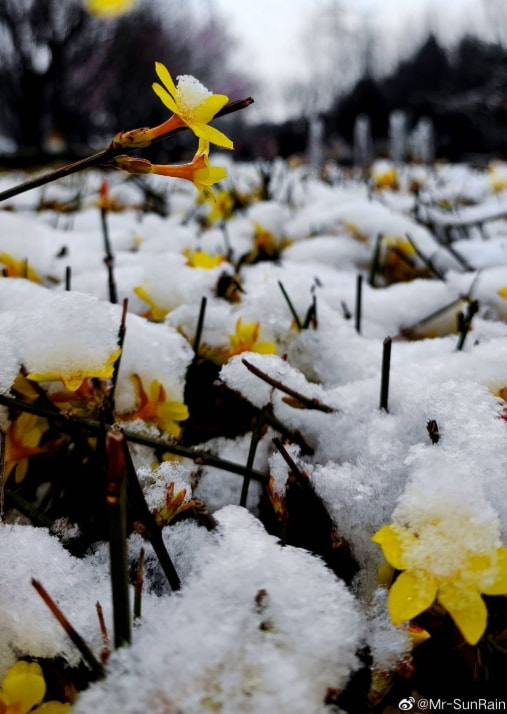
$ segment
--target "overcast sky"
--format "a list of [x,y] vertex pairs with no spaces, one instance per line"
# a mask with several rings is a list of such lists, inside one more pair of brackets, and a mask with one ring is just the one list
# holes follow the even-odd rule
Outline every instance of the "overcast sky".
[[[328,4],[330,0],[214,0],[213,5],[221,10],[230,22],[233,33],[241,41],[235,60],[261,80],[265,89],[265,97],[271,97],[273,105],[286,82],[304,75],[308,69],[308,55],[301,38],[305,28],[312,35],[313,19],[320,6]],[[477,29],[482,23],[481,0],[341,0],[342,6],[348,10],[350,23],[354,31],[360,32],[367,26],[374,35],[381,29],[382,39],[375,50],[382,55],[378,60],[388,62],[401,54],[406,56],[417,43],[427,28],[431,27],[440,38],[451,40],[467,28]],[[264,101],[256,110],[261,115],[269,113]]]

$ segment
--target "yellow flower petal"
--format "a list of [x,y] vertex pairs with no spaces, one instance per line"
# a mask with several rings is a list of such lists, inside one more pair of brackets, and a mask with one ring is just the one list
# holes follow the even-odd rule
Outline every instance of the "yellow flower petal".
[[169,110],[175,114],[178,113],[178,108],[176,103],[172,96],[158,83],[153,83],[152,88],[162,102]]
[[413,618],[430,607],[435,599],[437,591],[437,581],[433,576],[425,571],[420,570],[418,571],[405,571],[400,574],[390,589],[388,597],[388,608],[393,625],[398,625]]
[[71,704],[54,701],[50,701],[44,703],[35,709],[29,712],[31,714],[66,714],[71,711]]
[[178,96],[177,95],[177,90],[174,82],[170,73],[165,65],[159,62],[155,62],[155,68],[157,75],[170,94],[174,97]]
[[481,592],[487,595],[507,595],[507,547],[501,547],[496,552],[496,560],[494,577],[492,582],[486,579],[491,572],[487,572],[479,578],[479,582],[480,592]]
[[24,661],[18,661],[8,670],[3,681],[1,689],[11,705],[16,704],[16,709],[12,708],[17,714],[25,714],[31,710],[35,705],[40,703],[44,697],[46,690],[46,686],[41,667],[36,663],[31,663]]
[[394,568],[398,570],[402,570],[406,568],[403,552],[406,546],[405,539],[401,537],[400,530],[390,525],[385,525],[378,531],[374,535],[371,540],[381,546],[383,554],[388,563]]
[[487,624],[487,608],[478,590],[466,586],[461,582],[448,580],[440,585],[438,596],[438,600],[452,618],[467,642],[471,645],[475,645],[483,635]]
[[205,139],[214,144],[227,149],[233,149],[235,144],[223,133],[214,127],[205,124],[192,122],[189,126],[197,137]]
[[253,346],[253,351],[257,353],[264,354],[276,354],[276,347],[274,343],[270,342],[256,342]]
[[208,97],[199,105],[194,109],[192,119],[197,124],[206,124],[228,103],[228,97],[224,95],[214,94]]

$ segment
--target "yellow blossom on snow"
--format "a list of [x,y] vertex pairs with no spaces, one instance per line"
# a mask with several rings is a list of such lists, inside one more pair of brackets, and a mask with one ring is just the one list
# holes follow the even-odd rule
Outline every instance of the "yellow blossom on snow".
[[507,594],[507,547],[499,547],[486,528],[476,533],[477,546],[473,547],[457,538],[451,519],[434,518],[420,525],[417,531],[396,524],[383,526],[371,539],[381,546],[385,558],[392,567],[401,572],[390,588],[388,598],[388,608],[393,624],[398,625],[415,617],[429,608],[435,600],[449,613],[465,639],[471,645],[475,645],[485,632],[487,621],[487,609],[481,594],[490,595]]
[[5,252],[0,252],[0,263],[4,265],[5,272],[7,277],[25,278],[33,282],[42,283],[42,279],[32,267],[29,264],[26,260],[21,260],[14,257],[10,254]]
[[233,149],[233,143],[227,136],[217,129],[208,125],[215,116],[227,103],[229,98],[225,95],[213,94],[195,78],[189,75],[178,76],[176,85],[167,69],[161,62],[155,62],[156,72],[162,84],[156,83],[152,85],[154,91],[168,109],[173,113],[171,117],[163,123],[153,128],[143,128],[117,134],[112,142],[115,147],[140,147],[147,146],[155,139],[179,128],[187,127],[199,138],[227,149]]
[[182,252],[187,257],[187,265],[196,268],[207,269],[207,270],[215,268],[218,265],[225,261],[224,257],[218,254],[213,256],[206,252],[201,250],[195,250],[187,249]]
[[148,394],[145,390],[141,379],[138,374],[132,374],[131,378],[134,384],[139,402],[139,406],[136,411],[122,418],[130,420],[141,419],[155,424],[162,430],[177,438],[181,430],[179,423],[188,419],[189,415],[187,406],[181,402],[168,400],[166,391],[164,387],[159,381],[155,379],[151,382]]
[[[162,84],[154,83],[152,86],[154,91],[168,109],[173,112],[173,116],[166,123],[166,127],[170,121],[175,129],[180,126],[188,126],[196,136],[224,148],[233,149],[233,142],[221,132],[215,128],[207,126],[214,117],[227,103],[229,99],[226,95],[213,94],[196,79],[189,75],[179,76],[175,84],[168,70],[162,63],[156,62],[155,66],[157,74]],[[170,129],[166,128],[163,133]]]
[[46,702],[40,706],[46,692],[46,685],[40,665],[36,663],[30,663],[22,660],[15,663],[7,672],[0,688],[0,714],[65,714],[71,710],[71,704],[53,701]]
[[398,174],[395,167],[383,166],[373,170],[372,177],[375,184],[379,189],[388,188],[393,189],[398,189]]
[[169,311],[169,308],[160,307],[154,300],[143,286],[137,286],[132,290],[138,297],[149,305],[149,308],[142,316],[155,322],[160,322],[164,320]]
[[71,365],[53,370],[44,372],[33,372],[27,375],[28,379],[40,382],[52,382],[61,380],[67,389],[72,392],[78,390],[86,379],[91,378],[108,379],[113,376],[114,369],[114,365],[120,354],[120,348],[116,348],[110,355],[105,362],[80,366],[76,365]]
[[241,318],[236,321],[235,333],[229,336],[229,340],[231,347],[229,353],[229,357],[239,354],[246,351],[250,351],[265,354],[276,354],[276,347],[274,343],[270,342],[259,342],[258,340],[260,329],[260,323],[256,322],[243,324]]

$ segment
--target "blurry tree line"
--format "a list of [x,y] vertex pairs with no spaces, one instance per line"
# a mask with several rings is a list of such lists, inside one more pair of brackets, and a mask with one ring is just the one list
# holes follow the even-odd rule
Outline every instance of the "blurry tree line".
[[185,3],[141,0],[132,12],[115,19],[100,19],[87,13],[79,0],[0,0],[0,135],[27,158],[44,156],[48,137],[57,135],[75,152],[80,146],[86,151],[94,143],[107,141],[119,130],[155,125],[167,118],[167,111],[151,90],[151,83],[156,80],[154,61],[165,63],[175,79],[178,74],[193,74],[216,92],[239,98],[252,92],[251,81],[246,89],[246,79],[231,68],[229,59],[234,42],[227,32],[227,26],[209,7],[197,17]]
[[[409,130],[415,127],[420,119],[428,118],[434,125],[437,156],[451,160],[475,159],[480,154],[507,158],[507,45],[499,41],[490,42],[471,35],[464,36],[453,48],[443,47],[431,32],[409,57],[399,62],[387,76],[376,78],[367,62],[362,75],[347,92],[337,93],[328,110],[321,113],[324,123],[324,138],[328,148],[344,142],[352,147],[356,119],[362,115],[369,116],[373,139],[380,154],[386,152],[389,130],[389,119],[393,112],[401,110],[405,113]],[[279,154],[286,157],[303,151],[308,142],[309,120],[300,118],[277,126],[265,124],[255,129],[253,152],[264,154],[273,153],[276,144]],[[350,160],[350,153],[345,150],[341,155],[344,161]]]
[[445,49],[431,33],[424,43],[407,59],[401,62],[389,76],[379,80],[367,72],[345,96],[336,101],[326,116],[327,134],[338,133],[348,141],[352,141],[354,125],[357,115],[364,114],[370,117],[374,139],[381,142],[387,138],[389,117],[396,110],[404,110],[412,127],[423,117],[431,119],[435,129],[438,155],[455,161],[473,154],[486,154],[507,155],[507,48],[498,42],[492,43],[470,35],[464,36],[453,49]]

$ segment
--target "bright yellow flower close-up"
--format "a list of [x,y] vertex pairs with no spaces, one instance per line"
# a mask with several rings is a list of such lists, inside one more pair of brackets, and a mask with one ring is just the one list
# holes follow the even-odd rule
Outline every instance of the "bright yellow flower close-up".
[[248,351],[264,354],[276,354],[276,347],[274,343],[270,342],[262,342],[258,341],[260,329],[260,322],[243,323],[240,317],[235,324],[235,333],[229,336],[230,348],[229,357]]
[[22,660],[15,663],[6,673],[0,689],[0,714],[65,714],[71,710],[71,704],[53,701],[42,703],[46,692],[46,685],[40,664],[27,662]]
[[488,533],[477,532],[477,547],[473,548],[453,536],[453,531],[438,517],[419,528],[417,533],[400,525],[385,525],[371,539],[381,546],[385,559],[395,569],[401,571],[389,590],[388,607],[393,624],[398,625],[415,617],[426,610],[436,601],[447,611],[467,642],[472,645],[476,644],[483,635],[487,625],[487,607],[481,595],[507,595],[507,547],[498,547]]
[[189,75],[179,76],[175,84],[167,68],[160,62],[155,63],[156,72],[162,84],[156,83],[152,85],[154,91],[168,109],[173,113],[173,117],[160,127],[165,127],[163,133],[181,126],[187,126],[198,137],[227,149],[233,149],[233,142],[224,134],[216,128],[209,126],[209,123],[222,108],[228,103],[229,99],[226,95],[212,93],[194,77]]
[[185,421],[189,416],[189,412],[187,406],[181,402],[168,400],[166,391],[164,387],[156,378],[151,383],[147,394],[142,381],[138,374],[134,374],[130,376],[135,386],[139,406],[136,411],[122,418],[130,420],[141,419],[157,425],[161,430],[166,432],[176,438],[180,435],[181,429],[179,422]]

